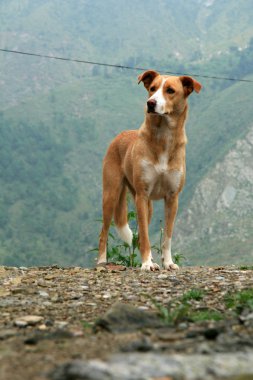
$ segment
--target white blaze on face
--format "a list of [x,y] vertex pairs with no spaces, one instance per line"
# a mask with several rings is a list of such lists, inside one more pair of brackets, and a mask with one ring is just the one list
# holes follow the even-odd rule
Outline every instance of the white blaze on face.
[[159,88],[148,100],[154,99],[156,101],[155,112],[159,114],[164,114],[165,112],[166,100],[164,97],[163,92],[163,88],[165,81],[166,83],[166,78],[165,80],[164,78]]

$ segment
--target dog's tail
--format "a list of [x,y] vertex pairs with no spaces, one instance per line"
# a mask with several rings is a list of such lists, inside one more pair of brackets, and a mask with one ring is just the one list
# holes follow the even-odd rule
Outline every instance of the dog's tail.
[[123,187],[114,210],[114,220],[116,229],[118,234],[120,238],[130,246],[132,245],[133,234],[129,226],[128,221],[127,197],[127,188]]
[[122,240],[130,246],[132,245],[133,234],[131,229],[130,228],[128,223],[121,227],[116,226],[116,229],[119,236]]

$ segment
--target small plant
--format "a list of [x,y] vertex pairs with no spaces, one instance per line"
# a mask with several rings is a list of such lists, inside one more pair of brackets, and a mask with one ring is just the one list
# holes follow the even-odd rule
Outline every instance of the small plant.
[[187,260],[186,259],[186,258],[183,254],[179,253],[175,253],[173,256],[173,259],[174,263],[178,265],[179,266],[181,266],[183,261]]
[[183,321],[188,319],[189,312],[189,308],[190,306],[186,303],[176,304],[170,303],[166,306],[168,307],[162,305],[154,300],[152,300],[152,301],[154,305],[157,309],[159,315],[163,321],[169,325],[175,325]]
[[204,295],[205,294],[203,290],[199,289],[192,289],[185,293],[184,294],[182,297],[182,301],[185,302],[189,301],[190,300],[194,300],[199,301],[203,299]]
[[[138,252],[137,254],[138,246],[138,238],[137,223],[136,212],[131,210],[128,214],[128,221],[132,228],[133,236],[132,245],[130,246],[126,243],[117,244],[117,236],[113,232],[109,232],[108,236],[107,247],[107,260],[119,265],[123,265],[129,267],[137,267],[141,266],[141,262],[138,259]],[[94,248],[88,252],[94,252],[94,251],[98,252],[98,248]],[[115,227],[115,224],[112,220],[111,227]],[[102,222],[101,218],[96,221]]]
[[160,220],[160,231],[159,242],[158,244],[154,244],[154,245],[150,247],[154,250],[155,250],[160,257],[162,256],[163,242],[164,228],[163,230],[162,224],[162,220]]
[[158,311],[158,313],[163,320],[170,325],[176,325],[181,322],[186,321],[194,322],[207,321],[211,320],[216,321],[223,319],[225,317],[219,311],[207,308],[200,310],[195,310],[193,305],[188,301],[193,300],[202,300],[204,296],[204,291],[196,289],[193,289],[183,294],[183,296],[172,301],[166,306],[160,304],[154,300],[152,301]]
[[250,289],[245,289],[237,292],[235,293],[228,293],[225,297],[225,303],[227,308],[231,309],[237,313],[238,314],[240,314],[243,310],[244,309],[248,309],[253,310],[253,288],[248,288]]
[[219,321],[223,319],[224,319],[224,315],[220,312],[216,310],[215,310],[205,309],[207,310],[202,310],[192,311],[192,312],[189,317],[193,322],[210,321]]
[[253,265],[242,265],[244,266],[240,266],[239,269],[242,270],[253,270]]
[[[159,240],[158,244],[154,244],[151,248],[156,251],[159,256],[162,257],[163,243],[164,230],[162,226],[162,220],[160,220],[160,233]],[[179,253],[175,253],[174,255],[173,253],[173,259],[174,263],[181,267],[182,263],[182,262],[186,260],[186,258],[183,254]]]
[[91,329],[93,326],[93,324],[84,320],[81,321],[81,322],[83,329]]

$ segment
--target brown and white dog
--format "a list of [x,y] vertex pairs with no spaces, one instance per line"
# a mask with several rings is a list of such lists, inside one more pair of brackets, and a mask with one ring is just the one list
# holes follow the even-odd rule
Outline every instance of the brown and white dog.
[[164,268],[168,270],[179,268],[172,260],[171,251],[171,241],[174,223],[178,206],[178,196],[183,187],[185,180],[185,146],[187,142],[185,131],[185,125],[188,109],[187,98],[194,90],[198,93],[201,89],[201,84],[191,77],[185,76],[169,76],[161,75],[155,71],[150,70],[145,72],[138,77],[138,83],[143,82],[148,92],[148,98],[145,119],[139,130],[131,130],[120,133],[112,142],[109,147],[103,162],[103,224],[100,236],[98,264],[105,263],[107,259],[106,247],[110,224],[113,216],[119,236],[131,246],[132,240],[132,232],[128,225],[127,214],[127,202],[126,195],[128,190],[132,193],[136,206],[139,230],[139,244],[142,260],[142,270],[159,270],[159,265],[153,262],[148,232],[148,228],[152,214],[152,200],[164,199],[165,211],[165,223],[162,259]]

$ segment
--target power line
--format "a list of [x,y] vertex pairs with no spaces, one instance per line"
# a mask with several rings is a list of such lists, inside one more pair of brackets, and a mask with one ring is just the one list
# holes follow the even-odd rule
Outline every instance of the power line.
[[[130,70],[139,71],[144,71],[149,70],[148,68],[134,67],[124,65],[104,63],[100,62],[91,61],[78,59],[74,59],[62,57],[33,53],[14,50],[4,49],[0,48],[0,51],[7,53],[11,53],[23,55],[36,57],[50,59],[65,61],[80,63],[92,65],[108,67],[115,68]],[[215,76],[211,76],[202,74],[190,73],[174,72],[155,69],[156,70],[163,74],[178,75],[186,75],[203,78],[207,79],[222,80],[240,82],[244,82],[253,83],[253,80],[236,78],[225,77]]]

